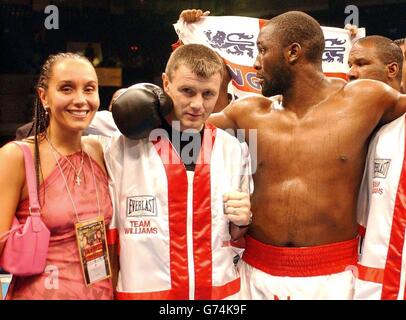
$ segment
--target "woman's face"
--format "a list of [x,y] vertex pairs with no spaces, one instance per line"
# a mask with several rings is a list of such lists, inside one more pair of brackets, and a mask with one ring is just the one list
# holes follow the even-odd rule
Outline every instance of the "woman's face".
[[96,73],[92,65],[84,60],[67,58],[56,62],[52,68],[47,89],[39,88],[38,92],[44,108],[48,111],[50,118],[50,126],[53,128],[59,128],[70,131],[82,131],[88,127],[99,107],[98,81]]

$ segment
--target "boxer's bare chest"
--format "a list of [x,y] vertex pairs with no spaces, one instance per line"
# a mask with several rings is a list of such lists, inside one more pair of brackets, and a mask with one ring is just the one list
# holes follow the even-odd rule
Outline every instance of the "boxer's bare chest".
[[[312,235],[316,232],[316,238],[323,243],[326,239],[340,241],[342,237],[351,237],[354,230],[353,219],[347,219],[354,205],[353,194],[359,185],[366,153],[368,138],[374,126],[358,109],[342,104],[334,103],[318,106],[304,114],[299,115],[289,110],[270,111],[268,115],[253,115],[245,121],[257,127],[257,168],[254,180],[256,191],[252,200],[252,207],[257,216],[257,223],[250,232],[258,239],[279,245],[290,242],[296,245],[313,245],[318,242],[310,242],[305,238],[314,239]],[[348,234],[334,234],[337,225],[348,230]],[[314,221],[320,221],[321,216],[326,223],[313,224]],[[340,222],[346,217],[345,223]],[[266,225],[266,229],[259,226]]]
[[[369,137],[374,127],[373,119],[360,109],[349,105],[345,105],[343,101],[337,100],[315,106],[309,109],[302,115],[289,110],[271,110],[267,112],[251,112],[239,125],[243,128],[247,128],[256,131],[257,159],[259,167],[271,165],[272,170],[300,171],[304,168],[318,166],[322,169],[326,166],[336,165],[341,167],[352,162],[364,161],[360,157],[366,146]],[[252,144],[253,140],[248,142]]]

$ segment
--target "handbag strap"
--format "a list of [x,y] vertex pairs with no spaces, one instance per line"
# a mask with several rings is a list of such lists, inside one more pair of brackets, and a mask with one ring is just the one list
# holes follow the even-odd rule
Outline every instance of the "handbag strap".
[[33,158],[31,152],[29,148],[25,143],[18,141],[12,141],[16,144],[22,149],[24,156],[25,169],[27,185],[28,189],[29,201],[29,209],[30,215],[39,216],[40,214],[40,207],[37,193],[36,176]]
[[0,243],[4,242],[8,239],[9,235],[24,227],[24,225],[22,224],[14,224],[14,222],[10,230],[2,234],[0,234]]
[[[29,148],[25,143],[18,141],[12,141],[22,149],[24,157],[25,171],[28,190],[29,202],[29,212],[31,216],[35,216],[40,217],[40,208],[37,194],[36,177],[33,159],[31,152]],[[0,243],[6,241],[11,234],[24,227],[24,224],[13,223],[13,224],[10,230],[0,235]],[[32,228],[37,229],[37,224]]]

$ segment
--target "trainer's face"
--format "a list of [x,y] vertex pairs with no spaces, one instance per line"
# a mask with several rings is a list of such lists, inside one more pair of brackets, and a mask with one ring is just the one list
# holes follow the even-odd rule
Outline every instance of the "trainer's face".
[[350,69],[348,73],[348,77],[350,81],[360,79],[369,79],[381,81],[386,83],[388,81],[387,70],[386,65],[379,59],[375,49],[373,45],[368,43],[361,44],[357,43],[351,49],[348,62]]
[[48,85],[48,89],[38,88],[39,95],[43,105],[49,111],[51,128],[56,127],[71,131],[79,131],[87,128],[99,106],[98,81],[94,68],[86,61],[74,59],[65,59],[56,62],[53,66]]
[[180,130],[193,129],[200,131],[203,127],[205,122],[212,112],[216,104],[219,93],[221,78],[220,72],[208,78],[203,78],[196,75],[188,67],[181,65],[172,75],[171,81],[165,73],[163,75],[163,83],[165,92],[172,98],[174,106],[173,110],[168,117],[169,121],[180,121]]
[[292,78],[292,73],[283,56],[283,49],[277,40],[277,36],[273,29],[272,25],[268,25],[263,28],[260,33],[257,40],[258,54],[254,66],[257,71],[257,77],[262,88],[262,94],[265,96],[272,96],[285,93],[287,89],[291,86]]

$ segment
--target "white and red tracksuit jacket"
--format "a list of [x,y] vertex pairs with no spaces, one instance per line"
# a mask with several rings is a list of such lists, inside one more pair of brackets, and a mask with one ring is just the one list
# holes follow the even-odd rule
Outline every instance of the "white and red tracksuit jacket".
[[[120,269],[117,287],[117,299],[223,299],[238,294],[240,290],[240,279],[232,258],[237,254],[230,244],[229,222],[223,212],[222,194],[240,189],[242,181],[248,181],[242,176],[250,161],[244,153],[238,140],[222,130],[206,125],[203,141],[199,156],[194,172],[186,171],[172,144],[165,138],[153,143],[147,139],[137,140],[130,140],[119,134],[114,135],[105,156],[108,169],[111,179],[110,184],[114,210],[113,220],[110,226],[110,240],[114,238],[114,234],[118,234],[120,249]],[[249,184],[252,189],[252,183],[249,177]]]
[[405,235],[406,227],[406,176],[405,139],[406,131],[405,115],[399,118],[381,128],[370,143],[369,151],[358,203],[358,216],[360,225],[366,228],[358,269],[358,277],[355,292],[355,299],[406,299],[405,289],[406,267],[406,239]]

